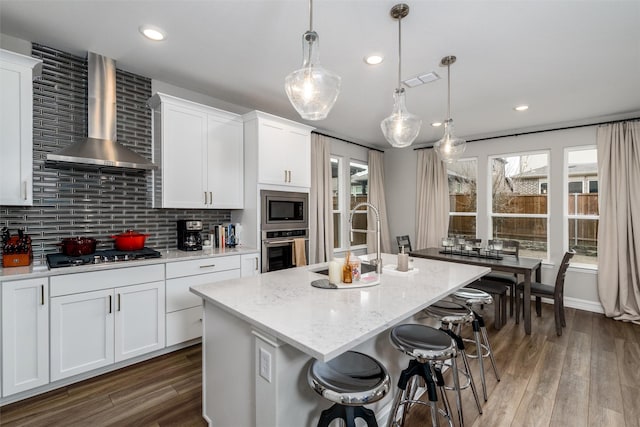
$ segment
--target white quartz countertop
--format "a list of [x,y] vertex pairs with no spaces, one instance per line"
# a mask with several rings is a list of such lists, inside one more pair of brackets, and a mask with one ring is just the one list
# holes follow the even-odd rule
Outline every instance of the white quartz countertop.
[[233,248],[205,248],[199,251],[183,251],[174,249],[166,250],[160,250],[162,256],[158,258],[121,262],[115,262],[99,264],[88,264],[79,266],[65,267],[49,269],[47,265],[33,265],[21,267],[0,268],[0,281],[26,279],[93,271],[99,271],[145,265],[149,265],[200,259],[234,255],[239,255],[253,253],[258,253],[258,248],[238,246]]
[[[266,273],[256,276],[190,287],[192,291],[210,303],[231,313],[261,330],[319,360],[326,361],[348,350],[414,314],[457,289],[488,273],[489,268],[417,258],[410,263],[418,272],[403,276],[385,272],[380,276],[380,285],[350,289],[322,289],[310,286],[310,281],[329,277],[312,271],[326,267],[327,263]],[[397,256],[383,253],[383,265],[396,264]]]

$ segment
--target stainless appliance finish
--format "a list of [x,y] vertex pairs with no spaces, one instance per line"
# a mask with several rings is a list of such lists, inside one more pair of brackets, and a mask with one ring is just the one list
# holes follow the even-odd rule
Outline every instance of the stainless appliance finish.
[[376,270],[377,274],[382,274],[382,270],[383,268],[382,264],[381,251],[381,228],[379,212],[377,208],[370,203],[366,202],[361,202],[356,205],[352,210],[350,214],[349,220],[350,232],[350,241],[352,241],[354,232],[368,233],[369,230],[352,229],[352,224],[353,216],[359,207],[366,206],[374,211],[376,219],[376,259],[370,261],[371,264],[376,266]]
[[294,243],[294,239],[299,238],[305,239],[305,253],[308,259],[309,246],[308,235],[308,229],[296,229],[292,230],[262,231],[262,250],[261,254],[262,264],[262,273],[266,272],[279,270],[296,267],[293,261]]
[[95,53],[88,52],[88,138],[84,141],[73,143],[69,146],[57,152],[47,154],[47,161],[56,164],[78,164],[100,168],[104,167],[143,170],[155,169],[156,167],[153,163],[116,141],[116,76],[115,61]]
[[261,200],[261,231],[274,230],[283,230],[308,229],[308,193],[277,191],[263,190],[260,192]]

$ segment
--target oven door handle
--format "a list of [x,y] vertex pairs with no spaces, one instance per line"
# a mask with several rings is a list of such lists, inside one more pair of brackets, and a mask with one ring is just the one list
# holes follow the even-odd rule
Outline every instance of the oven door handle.
[[[263,244],[266,246],[272,246],[282,244],[289,244],[294,243],[294,240],[278,240],[276,241],[263,241]],[[310,240],[308,238],[304,238],[305,242],[306,241]]]

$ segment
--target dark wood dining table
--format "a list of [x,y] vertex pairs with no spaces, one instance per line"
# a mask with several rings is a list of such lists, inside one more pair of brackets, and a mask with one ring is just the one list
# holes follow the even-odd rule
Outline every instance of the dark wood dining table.
[[[507,272],[524,275],[524,301],[530,301],[532,276],[534,273],[536,282],[541,282],[541,266],[542,260],[533,258],[517,257],[509,255],[503,255],[501,260],[494,256],[490,257],[464,255],[453,253],[442,253],[442,248],[427,248],[408,252],[410,256],[420,258],[425,258],[451,262],[467,264],[488,267],[494,271]],[[531,304],[523,304],[525,333],[531,335]]]

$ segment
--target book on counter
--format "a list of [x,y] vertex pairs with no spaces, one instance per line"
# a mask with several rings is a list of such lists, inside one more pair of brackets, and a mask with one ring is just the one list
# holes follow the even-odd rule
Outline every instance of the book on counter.
[[214,238],[214,244],[216,248],[235,247],[239,243],[237,234],[236,233],[237,229],[236,224],[230,223],[215,226],[213,230]]

